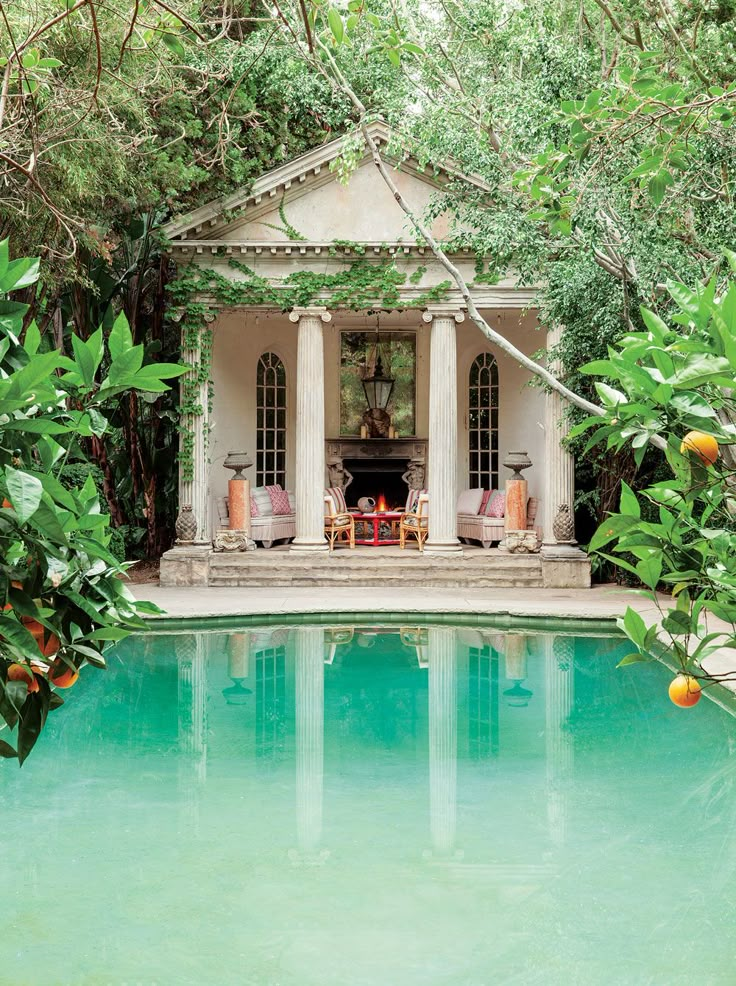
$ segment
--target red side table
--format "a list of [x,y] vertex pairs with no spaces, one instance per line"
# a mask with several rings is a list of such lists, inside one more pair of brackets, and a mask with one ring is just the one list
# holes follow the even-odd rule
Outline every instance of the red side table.
[[[395,525],[402,515],[402,511],[382,511],[384,512],[360,513],[353,513],[354,522],[363,524],[363,538],[356,538],[354,543],[359,544],[377,546],[384,544],[399,544],[399,539],[393,536],[387,538],[380,535],[380,523],[387,523],[391,525],[392,536],[395,532]],[[369,525],[372,529],[372,538],[367,537]]]

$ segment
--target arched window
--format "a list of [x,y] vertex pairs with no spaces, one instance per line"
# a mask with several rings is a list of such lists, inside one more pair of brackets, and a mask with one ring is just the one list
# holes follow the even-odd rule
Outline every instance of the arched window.
[[286,420],[287,402],[286,375],[284,366],[280,358],[274,353],[266,352],[259,358],[257,373],[257,413],[256,486],[281,484],[282,488],[286,488],[286,451],[287,429]]
[[495,358],[489,353],[482,353],[475,359],[470,368],[469,381],[468,447],[469,455],[469,488],[495,489],[498,485],[498,370]]

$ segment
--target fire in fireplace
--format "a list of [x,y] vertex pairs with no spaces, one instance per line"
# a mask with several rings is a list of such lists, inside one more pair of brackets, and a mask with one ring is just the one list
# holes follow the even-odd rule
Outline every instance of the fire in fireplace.
[[408,488],[402,477],[407,467],[407,460],[395,458],[369,459],[359,459],[346,458],[343,463],[354,478],[345,491],[348,507],[355,507],[360,498],[369,496],[378,501],[380,494],[384,500],[384,510],[403,509],[406,502]]

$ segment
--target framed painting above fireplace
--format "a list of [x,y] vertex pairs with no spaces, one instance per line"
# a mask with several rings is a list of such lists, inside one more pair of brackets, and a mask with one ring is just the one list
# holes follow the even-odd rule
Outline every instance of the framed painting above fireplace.
[[400,437],[414,436],[416,424],[416,334],[410,331],[400,332],[387,331],[369,332],[341,331],[340,336],[340,436],[359,436],[363,413],[367,410],[362,380],[373,373],[380,356],[383,372],[393,378],[394,384],[387,409],[392,425]]

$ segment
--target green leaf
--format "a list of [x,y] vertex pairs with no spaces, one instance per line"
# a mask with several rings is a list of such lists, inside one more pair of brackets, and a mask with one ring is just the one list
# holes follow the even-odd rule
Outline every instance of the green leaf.
[[648,187],[649,194],[656,206],[659,206],[663,200],[668,187],[674,184],[671,174],[667,169],[662,169],[649,180]]
[[622,622],[623,628],[629,638],[638,646],[643,646],[646,638],[647,628],[642,618],[637,611],[628,606]]
[[636,663],[646,663],[655,660],[655,656],[639,652],[632,652],[624,657],[617,665],[618,668],[627,666]]
[[342,43],[344,34],[344,27],[341,15],[339,13],[335,8],[329,6],[327,13],[329,26],[332,34],[338,44]]
[[40,687],[39,692],[29,694],[21,710],[18,726],[18,754],[19,766],[23,763],[33,748],[44,726],[49,706],[49,685],[43,678],[39,683]]
[[622,515],[618,514],[610,517],[603,521],[591,539],[588,550],[595,551],[601,547],[639,523],[638,518],[627,515]]
[[108,339],[108,348],[111,360],[115,361],[121,357],[123,353],[128,351],[133,348],[133,340],[129,325],[127,318],[122,311],[117,317],[111,330]]
[[627,403],[627,398],[624,393],[600,381],[596,381],[594,386],[604,404],[615,407],[619,405]]
[[0,740],[0,757],[8,759],[9,758],[17,758],[18,755],[16,750],[6,742],[4,740]]
[[620,504],[619,509],[621,514],[640,518],[641,514],[640,510],[640,506],[636,496],[626,482],[622,481],[621,485]]
[[5,474],[8,496],[15,512],[21,524],[25,523],[37,510],[40,504],[43,493],[43,487],[39,479],[35,476],[20,470],[16,470],[10,466],[5,466]]
[[113,386],[122,384],[126,387],[130,385],[126,382],[141,369],[144,355],[144,347],[139,344],[125,350],[116,358],[112,362],[107,380],[103,382],[103,387],[107,385]]
[[40,259],[22,258],[9,263],[4,275],[0,279],[0,291],[7,292],[30,286],[38,280]]
[[94,383],[97,366],[95,362],[94,352],[88,346],[81,338],[74,334],[72,336],[72,344],[76,366],[83,382],[87,387],[91,387]]

